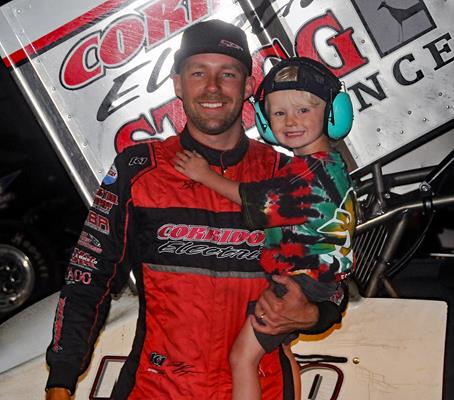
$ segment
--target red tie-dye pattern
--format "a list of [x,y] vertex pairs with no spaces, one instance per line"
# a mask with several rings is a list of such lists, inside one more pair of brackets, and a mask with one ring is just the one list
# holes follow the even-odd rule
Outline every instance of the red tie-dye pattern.
[[303,197],[311,194],[312,192],[312,188],[309,186],[304,186],[306,187],[299,186],[296,190],[291,193],[292,197],[296,197],[295,198],[299,197]]
[[293,257],[291,256],[303,257],[304,255],[303,246],[299,243],[281,243],[280,247],[281,251],[281,254],[286,258]]
[[260,260],[261,265],[264,270],[269,273],[284,273],[289,271],[292,269],[293,265],[289,263],[281,261],[277,258],[279,254],[278,250],[275,248],[273,249],[263,249]]
[[319,269],[320,273],[324,273],[329,271],[329,266],[326,264],[320,264]]

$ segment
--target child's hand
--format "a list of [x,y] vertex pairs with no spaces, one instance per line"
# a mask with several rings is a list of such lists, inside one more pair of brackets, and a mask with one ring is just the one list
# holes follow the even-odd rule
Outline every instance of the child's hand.
[[208,163],[201,155],[194,151],[184,150],[183,154],[182,152],[177,152],[175,157],[172,161],[176,170],[195,181],[203,183],[204,179],[212,172],[210,168]]

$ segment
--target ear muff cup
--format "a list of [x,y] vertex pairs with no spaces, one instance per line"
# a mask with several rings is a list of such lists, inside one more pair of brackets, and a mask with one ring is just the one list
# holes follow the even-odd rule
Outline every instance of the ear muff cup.
[[261,101],[256,100],[253,106],[255,113],[255,120],[256,126],[261,137],[267,142],[274,145],[278,145],[279,144],[271,129],[270,124],[265,115]]
[[344,92],[339,92],[336,96],[333,101],[328,119],[327,129],[327,133],[330,139],[337,140],[343,139],[350,131],[352,127],[353,121],[353,108],[352,104],[351,99],[348,93]]

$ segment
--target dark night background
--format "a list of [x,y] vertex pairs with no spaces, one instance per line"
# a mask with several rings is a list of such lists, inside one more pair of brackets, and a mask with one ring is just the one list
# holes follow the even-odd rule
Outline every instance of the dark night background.
[[[31,301],[35,301],[59,289],[62,283],[65,267],[82,225],[87,210],[65,170],[6,67],[0,61],[0,181],[11,174],[18,173],[15,178],[0,195],[0,242],[5,243],[15,242],[39,268],[36,275],[39,287],[34,291]],[[7,317],[0,312],[0,322]]]

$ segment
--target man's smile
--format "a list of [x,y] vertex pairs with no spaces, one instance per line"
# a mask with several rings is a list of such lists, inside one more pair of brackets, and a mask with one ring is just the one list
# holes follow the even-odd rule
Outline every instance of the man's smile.
[[206,108],[213,109],[220,108],[222,107],[224,103],[222,102],[214,102],[216,103],[210,102],[201,102],[199,103],[201,107]]

